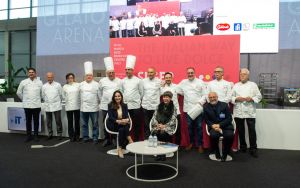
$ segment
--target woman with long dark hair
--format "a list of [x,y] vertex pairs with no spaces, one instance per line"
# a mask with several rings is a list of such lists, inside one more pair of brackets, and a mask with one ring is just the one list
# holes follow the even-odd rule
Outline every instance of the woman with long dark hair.
[[[175,133],[176,123],[177,110],[173,103],[172,98],[173,94],[169,91],[165,91],[162,96],[164,101],[160,103],[157,109],[154,113],[151,121],[152,133],[152,134],[156,135],[159,141],[168,142],[172,141],[171,140],[171,136]],[[166,156],[164,155],[158,155],[155,160],[166,160]]]
[[107,124],[107,128],[112,131],[117,132],[118,132],[119,136],[118,137],[119,146],[118,151],[118,155],[120,158],[124,158],[124,151],[123,151],[128,143],[132,143],[133,142],[129,134],[130,122],[129,114],[127,105],[123,102],[123,97],[122,93],[118,90],[113,93],[112,100],[108,105],[108,111],[107,116],[108,114]]

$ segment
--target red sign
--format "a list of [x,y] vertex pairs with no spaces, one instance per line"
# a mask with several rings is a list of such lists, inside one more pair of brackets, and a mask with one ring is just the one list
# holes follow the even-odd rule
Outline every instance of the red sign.
[[136,5],[140,15],[151,14],[158,14],[158,16],[162,16],[164,14],[172,14],[173,12],[178,16],[180,12],[180,2],[178,1],[163,1],[159,2],[151,2],[137,3]]
[[208,81],[212,79],[214,68],[217,66],[223,66],[225,71],[224,79],[234,82],[238,81],[240,65],[240,35],[215,35],[209,36],[205,36],[173,37],[167,37],[123,38],[111,39],[110,52],[114,60],[116,75],[121,78],[125,77],[126,56],[129,54],[135,55],[137,58],[135,69],[135,73],[138,77],[143,78],[147,76],[147,70],[150,66],[156,68],[158,77],[162,79],[165,72],[172,72],[174,75],[174,82],[177,83],[186,77],[186,67],[194,67],[196,71],[196,76],[203,79],[204,81]]
[[222,31],[229,30],[230,29],[230,25],[227,23],[222,23],[220,24],[219,24],[215,27],[219,30]]

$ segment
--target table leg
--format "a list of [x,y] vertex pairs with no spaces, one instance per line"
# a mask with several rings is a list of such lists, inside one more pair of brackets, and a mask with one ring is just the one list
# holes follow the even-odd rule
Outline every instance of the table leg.
[[137,154],[135,154],[135,177],[137,180]]

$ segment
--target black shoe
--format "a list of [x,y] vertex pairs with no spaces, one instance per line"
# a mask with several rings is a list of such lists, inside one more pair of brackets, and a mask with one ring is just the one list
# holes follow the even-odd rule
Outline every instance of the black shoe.
[[240,148],[239,151],[243,153],[246,153],[247,152],[247,148]]
[[75,142],[76,141],[75,137],[71,137],[70,140],[70,142]]
[[89,141],[89,139],[84,138],[83,141],[83,143],[88,143]]
[[161,161],[161,155],[158,155],[155,157],[155,161]]
[[53,137],[53,135],[49,135],[47,138],[47,140],[51,140]]
[[250,155],[255,158],[258,158],[257,149],[250,149]]
[[99,143],[98,139],[94,139],[93,142],[95,145]]
[[27,136],[27,137],[24,142],[26,143],[31,141],[32,140],[33,140],[32,136]]
[[62,135],[58,135],[58,140],[62,140],[63,139]]
[[166,155],[162,155],[161,157],[161,161],[166,161]]
[[111,146],[111,142],[107,139],[106,138],[103,142],[102,146],[105,147],[109,146],[110,144]]
[[227,156],[225,153],[221,158],[221,162],[226,162]]

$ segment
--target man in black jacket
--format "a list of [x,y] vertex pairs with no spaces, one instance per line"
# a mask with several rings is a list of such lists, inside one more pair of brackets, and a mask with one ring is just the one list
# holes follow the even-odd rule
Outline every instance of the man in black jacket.
[[[228,104],[220,101],[218,101],[218,97],[216,92],[210,92],[208,96],[209,102],[204,105],[204,117],[210,134],[211,142],[211,147],[212,149],[215,153],[217,159],[221,159],[221,161],[226,161],[227,156],[230,151],[232,144],[234,136],[234,128],[232,124],[232,117],[228,107]],[[220,156],[219,150],[218,147],[219,137],[223,135],[223,143],[224,147],[223,152],[223,156]]]

